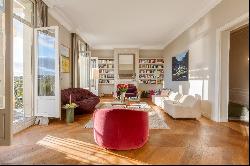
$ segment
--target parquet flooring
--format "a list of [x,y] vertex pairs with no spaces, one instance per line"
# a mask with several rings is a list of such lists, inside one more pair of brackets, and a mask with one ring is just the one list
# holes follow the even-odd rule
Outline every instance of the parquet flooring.
[[[217,123],[209,120],[204,117],[198,120],[176,120],[171,118],[162,110],[152,104],[150,100],[144,100],[147,102],[164,118],[170,129],[151,129],[148,142],[141,148],[136,150],[122,151],[110,151],[97,146],[94,141],[92,129],[85,129],[84,126],[92,116],[91,114],[80,115],[76,116],[73,124],[68,125],[63,121],[55,120],[51,122],[49,126],[33,126],[15,135],[13,139],[13,145],[6,147],[0,147],[0,164],[249,164],[249,131],[248,125],[240,122]],[[100,102],[110,101],[112,98],[103,98]]]

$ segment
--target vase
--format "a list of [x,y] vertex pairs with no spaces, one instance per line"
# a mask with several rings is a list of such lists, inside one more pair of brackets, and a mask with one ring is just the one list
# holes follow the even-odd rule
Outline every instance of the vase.
[[66,122],[69,123],[73,123],[74,121],[74,109],[66,109]]
[[121,102],[125,102],[125,96],[126,92],[121,92],[120,99],[121,97]]

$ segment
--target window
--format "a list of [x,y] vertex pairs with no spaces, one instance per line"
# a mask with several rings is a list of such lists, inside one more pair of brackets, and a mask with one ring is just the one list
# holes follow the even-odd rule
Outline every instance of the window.
[[13,73],[14,107],[14,112],[13,123],[17,122],[24,121],[27,116],[26,109],[31,111],[32,99],[31,97],[32,93],[31,89],[32,83],[32,56],[33,52],[32,48],[33,44],[33,26],[34,28],[33,21],[34,5],[32,1],[28,0],[14,0],[13,3],[13,61]]

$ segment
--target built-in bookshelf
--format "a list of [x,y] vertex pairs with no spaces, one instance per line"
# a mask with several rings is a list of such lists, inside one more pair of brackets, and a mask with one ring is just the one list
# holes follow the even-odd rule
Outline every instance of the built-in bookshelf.
[[98,59],[99,75],[99,84],[114,84],[114,59],[112,58],[100,58]]
[[139,58],[139,83],[144,84],[163,84],[164,70],[164,59],[162,58]]

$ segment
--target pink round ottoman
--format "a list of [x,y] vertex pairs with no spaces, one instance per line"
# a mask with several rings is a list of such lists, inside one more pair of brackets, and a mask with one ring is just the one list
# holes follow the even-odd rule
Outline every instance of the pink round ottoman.
[[136,149],[141,147],[147,142],[149,133],[148,112],[132,110],[124,109],[99,109],[95,111],[93,116],[94,120],[94,138],[96,143],[100,146],[108,149],[119,150],[125,150]]

